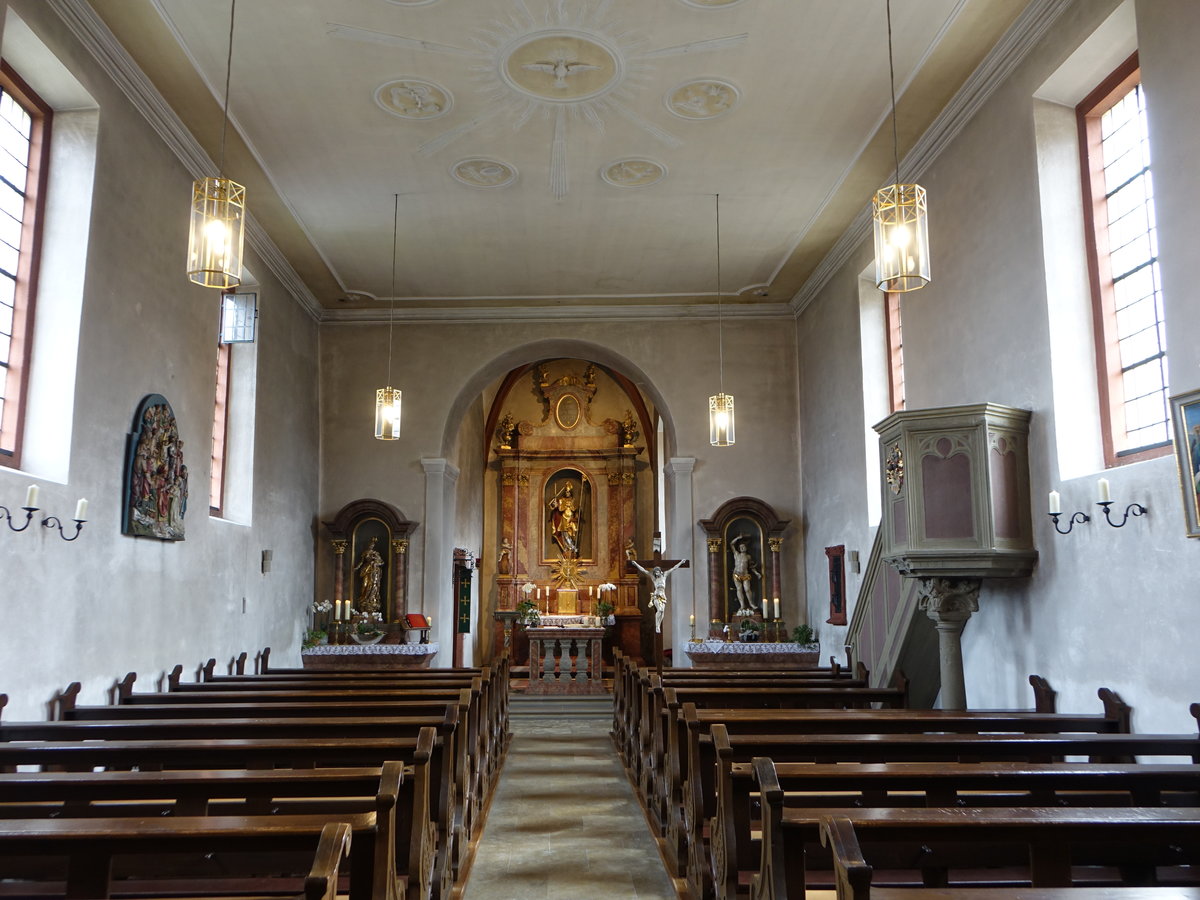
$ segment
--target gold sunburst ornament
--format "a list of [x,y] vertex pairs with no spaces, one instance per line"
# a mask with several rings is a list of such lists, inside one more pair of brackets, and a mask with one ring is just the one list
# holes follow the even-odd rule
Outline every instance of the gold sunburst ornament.
[[875,283],[882,291],[900,293],[920,289],[930,282],[929,243],[926,190],[919,185],[901,183],[899,158],[890,7],[890,0],[886,0],[888,35],[888,53],[891,93],[893,146],[895,165],[895,182],[877,191],[872,202],[873,225],[876,269]]
[[231,0],[227,66],[223,118],[217,176],[198,179],[193,184],[190,221],[187,272],[190,281],[203,286],[225,290],[236,288],[240,283],[244,243],[246,190],[243,186],[224,176],[225,141],[228,122],[229,90],[236,0]]
[[551,564],[551,577],[555,580],[557,589],[578,589],[584,575],[583,569],[580,564],[578,559],[561,557]]

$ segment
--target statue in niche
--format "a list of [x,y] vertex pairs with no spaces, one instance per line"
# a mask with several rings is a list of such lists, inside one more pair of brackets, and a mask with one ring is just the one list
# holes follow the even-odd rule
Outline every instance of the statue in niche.
[[578,554],[579,513],[572,483],[568,480],[549,502],[548,509],[552,539],[559,549],[564,558],[575,558]]
[[511,542],[506,536],[502,540],[501,547],[497,563],[497,572],[501,575],[507,575],[511,574]]
[[738,535],[732,543],[733,557],[732,579],[734,583],[735,593],[739,606],[736,615],[751,615],[756,612],[761,612],[755,593],[752,589],[752,576],[761,579],[762,575],[754,558],[748,551],[748,539],[743,535]]
[[360,589],[357,604],[358,611],[362,613],[380,613],[380,594],[382,579],[383,559],[375,547],[378,538],[371,537],[354,570],[358,574]]

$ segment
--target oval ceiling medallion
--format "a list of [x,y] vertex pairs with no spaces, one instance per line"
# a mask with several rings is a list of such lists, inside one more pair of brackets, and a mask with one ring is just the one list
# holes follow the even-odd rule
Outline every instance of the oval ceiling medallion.
[[486,188],[498,188],[505,187],[515,182],[517,178],[517,172],[515,168],[505,163],[496,160],[484,158],[470,158],[454,164],[451,169],[451,175],[458,181],[471,187]]
[[568,393],[560,397],[555,407],[555,414],[556,422],[562,430],[572,430],[578,425],[581,418],[581,406],[579,398],[572,394]]
[[564,30],[555,30],[523,35],[506,47],[499,56],[501,76],[510,87],[522,93],[544,101],[570,103],[591,99],[609,90],[619,82],[622,72],[621,58],[617,52],[594,35]]
[[709,119],[717,117],[734,108],[740,100],[740,91],[733,85],[727,82],[713,79],[697,79],[683,84],[668,93],[665,98],[666,105],[673,114],[686,119]]
[[603,180],[611,185],[619,187],[645,187],[658,183],[667,175],[664,165],[642,158],[627,158],[612,163],[602,169],[600,173]]
[[[686,5],[703,9],[709,9],[733,6],[741,3],[744,0],[680,0]],[[397,0],[392,0],[392,2],[397,2]]]
[[448,113],[453,104],[453,98],[448,90],[429,81],[407,78],[387,82],[376,88],[374,99],[386,111],[401,118],[412,119],[430,119],[439,117]]

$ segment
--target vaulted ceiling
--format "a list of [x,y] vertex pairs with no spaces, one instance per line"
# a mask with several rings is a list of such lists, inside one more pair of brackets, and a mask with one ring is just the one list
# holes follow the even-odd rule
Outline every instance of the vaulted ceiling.
[[[393,194],[400,194],[394,299],[400,312],[527,307],[706,305],[716,302],[716,194],[720,195],[721,284],[726,301],[777,309],[791,300],[878,187],[893,180],[885,0],[241,0],[235,13],[225,174],[248,185],[249,208],[330,316],[386,306],[391,288]],[[91,4],[215,161],[218,157],[230,20],[229,0],[91,0]],[[893,0],[892,19],[901,154],[913,145],[1026,5],[1026,0]]]

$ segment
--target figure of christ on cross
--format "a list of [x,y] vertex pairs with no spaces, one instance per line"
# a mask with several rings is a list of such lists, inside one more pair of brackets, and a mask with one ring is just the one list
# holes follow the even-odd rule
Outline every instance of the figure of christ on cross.
[[668,575],[677,569],[690,567],[689,560],[668,560],[662,558],[661,542],[656,532],[655,548],[652,559],[636,561],[633,549],[626,549],[627,564],[651,579],[652,587],[650,602],[655,610],[655,650],[658,673],[661,676],[663,651],[662,646],[662,624],[667,603],[666,588],[666,580]]

